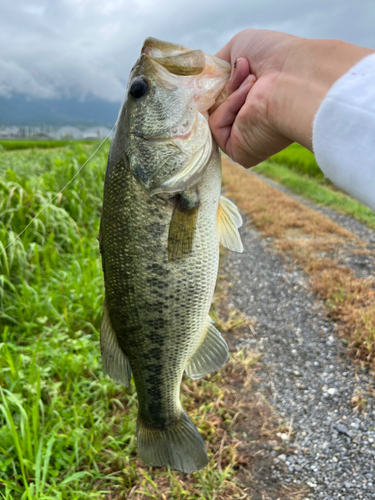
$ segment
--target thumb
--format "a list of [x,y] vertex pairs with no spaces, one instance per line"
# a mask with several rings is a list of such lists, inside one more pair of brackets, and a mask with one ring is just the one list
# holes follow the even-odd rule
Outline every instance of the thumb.
[[231,156],[231,152],[228,148],[230,141],[232,126],[238,113],[244,104],[249,92],[256,80],[255,75],[249,74],[239,87],[239,88],[229,95],[212,113],[209,119],[209,124],[214,138],[222,151],[223,151]]

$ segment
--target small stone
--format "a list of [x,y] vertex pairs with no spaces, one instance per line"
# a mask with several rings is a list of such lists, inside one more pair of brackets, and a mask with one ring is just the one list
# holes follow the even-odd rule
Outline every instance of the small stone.
[[351,435],[347,428],[344,425],[340,424],[336,424],[335,426],[336,430],[340,433],[349,436],[347,437],[351,437]]
[[268,449],[272,450],[276,448],[278,444],[277,441],[273,440],[269,440],[271,441],[268,441],[267,445]]
[[328,394],[332,396],[336,394],[337,390],[338,389],[333,388],[329,388],[327,391]]
[[285,454],[282,454],[278,456],[278,459],[284,462],[288,459],[287,458]]

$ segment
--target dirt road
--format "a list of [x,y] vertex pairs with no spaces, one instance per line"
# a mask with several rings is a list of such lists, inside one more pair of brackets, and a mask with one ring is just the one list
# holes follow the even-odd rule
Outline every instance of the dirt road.
[[[375,499],[375,432],[374,379],[367,366],[353,363],[347,352],[347,341],[338,338],[335,322],[328,318],[326,305],[314,292],[313,277],[306,272],[306,265],[282,249],[287,246],[278,244],[278,238],[272,236],[264,237],[254,224],[254,219],[247,216],[241,232],[244,245],[244,254],[229,254],[226,261],[226,272],[233,285],[229,292],[229,306],[238,309],[250,319],[252,327],[250,333],[237,343],[237,348],[247,345],[263,354],[258,390],[272,406],[281,425],[278,437],[285,443],[283,449],[272,439],[264,444],[264,453],[273,461],[263,481],[283,483],[287,486],[302,485],[307,487],[306,498],[321,499]],[[325,210],[325,215],[356,236],[346,245],[342,243],[341,250],[326,248],[324,258],[333,251],[336,265],[352,269],[354,276],[368,281],[373,279],[373,259],[371,253],[375,239],[375,232],[348,218]],[[277,498],[265,493],[263,498]],[[311,209],[323,210],[309,204]],[[320,258],[323,245],[318,248]],[[364,252],[363,240],[367,246]]]

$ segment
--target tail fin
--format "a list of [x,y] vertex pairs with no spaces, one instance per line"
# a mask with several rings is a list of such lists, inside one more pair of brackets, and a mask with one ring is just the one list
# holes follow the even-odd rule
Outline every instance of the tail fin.
[[142,425],[139,420],[137,424],[137,432],[138,452],[140,457],[147,465],[160,466],[168,465],[174,469],[180,470],[186,473],[197,471],[207,465],[208,461],[204,440],[194,425],[185,412],[182,412],[181,417],[175,425],[163,430],[149,429]]

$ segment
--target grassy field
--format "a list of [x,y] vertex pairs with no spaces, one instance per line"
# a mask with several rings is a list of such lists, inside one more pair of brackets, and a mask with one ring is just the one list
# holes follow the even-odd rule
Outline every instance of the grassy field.
[[[136,416],[136,396],[133,386],[128,391],[114,383],[104,374],[100,358],[99,332],[103,301],[103,280],[97,240],[106,160],[108,149],[107,143],[62,194],[58,196],[22,236],[0,256],[0,498],[8,500],[123,498],[142,499],[148,498],[205,499],[244,498],[244,489],[236,478],[239,462],[234,421],[242,418],[244,411],[235,405],[235,392],[229,385],[234,373],[238,384],[243,386],[241,376],[256,359],[238,356],[215,376],[198,382],[184,381],[184,406],[206,439],[210,462],[203,471],[188,476],[163,469],[156,471],[146,467],[136,458],[135,428]],[[91,153],[86,147],[76,143],[60,150],[0,151],[0,252],[5,248],[40,209],[71,179]]]
[[8,151],[30,149],[45,149],[58,148],[70,145],[74,146],[76,144],[91,144],[95,141],[86,140],[88,141],[64,140],[25,140],[27,139],[20,140],[16,140],[11,139],[7,140],[0,140],[0,150],[2,149]]
[[269,160],[255,167],[254,170],[266,176],[287,187],[296,193],[320,205],[326,206],[346,215],[351,216],[375,229],[375,213],[357,201],[336,188],[332,184],[324,175],[318,166],[312,153],[298,144],[293,144],[276,155],[272,156]]

